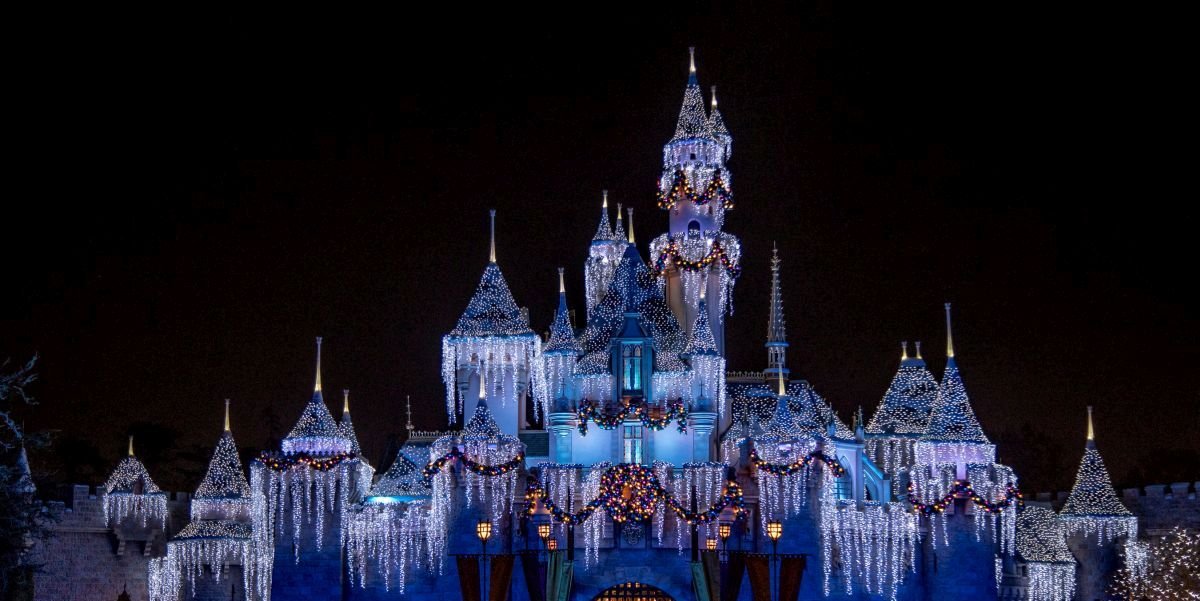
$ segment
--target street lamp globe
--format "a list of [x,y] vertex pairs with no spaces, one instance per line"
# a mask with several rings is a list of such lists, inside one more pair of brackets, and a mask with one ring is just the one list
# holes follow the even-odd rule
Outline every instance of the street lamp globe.
[[767,523],[766,527],[767,535],[773,542],[777,542],[782,537],[783,525],[781,521],[775,520]]

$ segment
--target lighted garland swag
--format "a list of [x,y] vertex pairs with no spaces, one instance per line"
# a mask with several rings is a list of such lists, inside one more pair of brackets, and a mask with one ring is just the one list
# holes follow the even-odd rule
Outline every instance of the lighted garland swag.
[[658,205],[660,209],[670,210],[676,206],[680,199],[686,199],[697,205],[703,206],[714,200],[719,201],[724,209],[732,209],[734,205],[731,192],[721,177],[719,170],[714,173],[708,185],[703,193],[697,193],[689,182],[683,169],[677,169],[674,173],[671,186],[665,192],[660,191],[657,196]]
[[356,453],[346,453],[338,454],[328,457],[315,457],[306,453],[284,454],[268,452],[262,452],[259,457],[259,461],[267,467],[275,471],[285,471],[298,465],[302,465],[318,471],[327,471],[346,461],[356,458]]
[[957,496],[965,496],[980,508],[992,513],[999,513],[1016,503],[1018,509],[1024,506],[1023,496],[1019,489],[1011,484],[1007,485],[1004,499],[993,503],[987,501],[976,493],[970,483],[964,480],[956,480],[942,499],[926,505],[918,501],[912,482],[908,487],[908,500],[913,506],[914,510],[925,515],[929,515],[943,511],[946,506],[950,505]]
[[651,430],[658,431],[664,429],[671,421],[676,421],[678,433],[687,433],[687,422],[689,413],[685,403],[674,403],[662,418],[652,418],[642,405],[626,405],[615,414],[611,416],[605,416],[596,402],[589,400],[585,400],[580,403],[578,414],[579,423],[578,428],[581,435],[586,435],[589,421],[593,422],[603,430],[613,430],[622,424],[627,418],[632,417],[640,420],[643,426]]
[[519,467],[523,464],[525,457],[523,453],[518,453],[512,460],[499,464],[491,465],[480,463],[470,459],[460,449],[453,449],[444,455],[428,464],[423,470],[423,475],[427,484],[431,482],[433,477],[442,470],[449,461],[457,459],[462,466],[477,474],[490,477],[506,474]]
[[638,464],[623,464],[609,467],[601,476],[599,496],[586,504],[580,511],[572,513],[564,510],[550,499],[545,488],[535,480],[530,483],[526,492],[527,506],[523,515],[529,517],[534,514],[536,502],[540,502],[557,522],[570,525],[578,525],[584,522],[598,509],[602,509],[616,522],[644,522],[652,517],[658,504],[663,503],[688,524],[708,524],[718,519],[726,508],[733,508],[736,518],[741,519],[746,515],[742,488],[733,480],[727,481],[725,490],[720,500],[703,511],[692,512],[687,510],[680,501],[660,483],[652,468]]
[[740,266],[734,261],[728,257],[719,241],[714,241],[709,252],[703,257],[695,261],[688,260],[682,256],[677,242],[672,241],[661,251],[655,263],[654,267],[657,274],[665,272],[668,258],[675,267],[685,271],[696,271],[706,268],[715,261],[719,261],[732,278],[737,278],[741,270]]
[[756,468],[777,476],[789,476],[809,466],[816,460],[822,461],[837,478],[845,475],[845,469],[836,458],[829,456],[818,450],[811,453],[788,464],[777,464],[771,463],[761,458],[753,447],[750,451],[749,458]]

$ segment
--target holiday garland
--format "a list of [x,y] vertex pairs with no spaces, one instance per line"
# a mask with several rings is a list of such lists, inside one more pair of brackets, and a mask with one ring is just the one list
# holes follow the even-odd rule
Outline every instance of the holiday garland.
[[968,498],[979,507],[991,513],[1000,513],[1003,509],[1013,505],[1014,500],[1018,508],[1023,507],[1023,497],[1018,488],[1010,484],[1006,488],[1005,498],[992,504],[977,494],[969,482],[965,480],[955,480],[946,495],[941,499],[932,503],[926,504],[920,502],[917,497],[914,485],[910,483],[908,489],[908,500],[913,506],[914,510],[925,515],[930,515],[937,512],[943,512],[946,506],[950,505],[956,497],[964,497]]
[[668,259],[677,268],[686,271],[697,271],[706,268],[715,261],[719,261],[732,278],[737,278],[740,273],[741,268],[735,260],[729,258],[719,241],[714,241],[708,253],[703,257],[695,261],[687,260],[682,255],[677,241],[671,241],[660,253],[654,265],[655,272],[660,275],[666,270]]
[[326,457],[315,457],[306,453],[285,454],[263,451],[259,457],[259,461],[269,468],[275,471],[285,471],[298,465],[302,465],[318,471],[327,471],[346,461],[356,458],[356,453],[341,453]]
[[773,464],[763,459],[758,455],[756,450],[752,448],[750,452],[750,459],[756,468],[776,476],[788,476],[801,470],[812,464],[816,460],[822,461],[830,470],[834,476],[840,477],[845,475],[845,469],[836,458],[828,456],[819,450],[811,453],[789,464]]
[[602,509],[616,522],[642,522],[652,518],[657,507],[661,502],[668,507],[681,519],[690,524],[707,524],[717,520],[726,508],[732,507],[736,517],[740,519],[746,515],[743,492],[737,481],[729,480],[719,501],[702,511],[692,512],[686,509],[681,501],[661,485],[652,468],[638,464],[618,464],[607,469],[601,476],[599,496],[585,504],[581,510],[573,513],[565,511],[551,500],[545,487],[535,480],[531,481],[526,492],[527,505],[524,515],[532,516],[539,502],[548,511],[554,520],[562,524],[575,525],[583,523],[598,509]]
[[446,464],[453,460],[458,460],[461,465],[474,473],[484,476],[492,477],[506,474],[520,467],[523,463],[525,458],[523,454],[519,453],[512,459],[501,464],[491,465],[480,463],[469,458],[459,449],[455,448],[439,458],[429,463],[423,470],[424,479],[427,483],[431,482],[434,476],[443,469]]
[[581,402],[577,415],[579,422],[578,429],[581,435],[586,435],[589,421],[593,422],[603,430],[613,430],[629,418],[640,419],[643,426],[651,430],[658,431],[663,429],[672,421],[677,421],[677,430],[681,433],[686,433],[687,429],[688,410],[686,404],[680,401],[672,404],[664,415],[658,418],[652,417],[644,405],[625,405],[616,413],[611,416],[607,416],[603,413],[599,404],[591,400],[585,400]]
[[721,176],[719,170],[715,171],[708,185],[703,193],[697,193],[689,182],[683,169],[677,169],[673,176],[671,186],[665,191],[660,190],[657,196],[658,205],[660,209],[670,210],[674,208],[681,199],[689,200],[697,205],[703,206],[714,200],[719,201],[723,209],[732,209],[734,205],[731,192]]

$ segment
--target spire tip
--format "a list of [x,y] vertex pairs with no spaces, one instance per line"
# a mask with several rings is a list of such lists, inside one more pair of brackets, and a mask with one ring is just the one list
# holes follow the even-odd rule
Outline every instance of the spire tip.
[[902,347],[902,358],[901,356],[902,361],[908,359],[908,341],[902,341],[901,345]]
[[132,457],[133,455],[134,457],[133,440],[133,435],[129,435],[128,446],[128,456]]
[[321,379],[321,350],[323,339],[321,336],[316,337],[317,351],[316,372],[314,392],[321,392],[322,388]]
[[1094,442],[1094,435],[1093,420],[1092,416],[1093,412],[1093,407],[1089,405],[1087,408],[1087,441]]
[[231,430],[230,425],[230,399],[225,399],[224,429],[224,431],[228,432]]
[[953,344],[951,324],[951,303],[946,302],[944,306],[946,315],[947,353],[948,358],[953,359],[955,355]]
[[631,206],[630,208],[626,209],[628,213],[629,218],[628,233],[628,243],[635,244],[635,238],[633,224],[633,214],[634,210]]
[[689,49],[689,74],[695,74],[696,70],[694,56],[695,47],[691,46]]
[[564,295],[565,291],[564,267],[558,267],[559,285],[559,293]]
[[496,209],[489,209],[490,219],[490,248],[489,263],[496,263],[495,229],[495,223]]
[[350,414],[349,397],[349,389],[343,389],[344,402],[343,411],[344,414]]

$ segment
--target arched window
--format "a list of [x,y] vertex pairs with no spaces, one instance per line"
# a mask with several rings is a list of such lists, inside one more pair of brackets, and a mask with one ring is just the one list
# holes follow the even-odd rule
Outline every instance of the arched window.
[[640,394],[643,389],[642,382],[642,343],[624,343],[622,347],[622,389],[625,394]]

